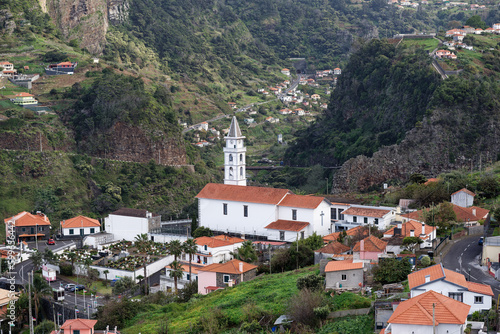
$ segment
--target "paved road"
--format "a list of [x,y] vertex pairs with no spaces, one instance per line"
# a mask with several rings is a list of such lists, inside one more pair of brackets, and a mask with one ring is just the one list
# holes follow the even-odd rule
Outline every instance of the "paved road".
[[443,260],[443,266],[448,269],[457,271],[465,275],[466,278],[469,279],[469,268],[470,270],[470,281],[490,285],[495,295],[495,299],[497,300],[500,290],[500,282],[496,280],[486,272],[486,267],[480,265],[480,259],[482,251],[482,246],[478,245],[479,236],[470,236],[459,241],[454,244],[446,255]]

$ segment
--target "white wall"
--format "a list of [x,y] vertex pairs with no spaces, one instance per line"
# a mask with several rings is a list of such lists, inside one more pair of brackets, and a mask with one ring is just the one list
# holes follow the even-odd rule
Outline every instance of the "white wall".
[[[80,236],[81,234],[81,227],[76,227],[78,228],[63,228],[62,230],[62,234],[65,236]],[[92,227],[94,230],[94,232],[92,233],[91,231],[91,227],[84,227],[83,229],[84,231],[83,235],[90,235],[88,234],[99,233],[100,231],[100,227]],[[73,230],[73,234],[69,233],[72,231],[70,230]]]
[[[432,290],[448,297],[450,292],[455,293],[463,293],[463,303],[471,306],[469,313],[470,314],[477,310],[490,309],[491,307],[492,300],[491,296],[481,295],[481,294],[468,291],[461,287],[444,281],[435,281],[427,284],[423,286],[419,289],[411,289],[411,298],[419,295],[430,290]],[[483,296],[483,304],[474,304],[474,296]]]
[[159,234],[149,233],[148,236],[148,240],[152,240],[151,237],[154,237],[154,242],[163,243],[168,243],[172,241],[173,240],[178,240],[182,243],[186,241],[188,239],[187,236],[183,236],[166,234]]
[[[264,227],[277,220],[278,214],[276,205],[271,204],[247,203],[199,198],[199,222],[200,226],[208,227],[213,230],[252,234],[254,233],[265,236],[270,233]],[[248,205],[248,217],[243,217],[243,205]],[[223,203],[227,203],[228,206],[227,215],[223,215]]]
[[451,203],[462,207],[468,207],[473,206],[473,203],[474,197],[462,191],[458,193],[451,196]]
[[121,240],[134,241],[136,236],[140,234],[148,233],[148,218],[144,218],[123,216],[110,214],[109,216],[105,218],[105,230],[109,233],[113,233],[116,240]]
[[[433,334],[433,326],[416,325],[406,324],[394,324],[394,323],[390,325],[392,329],[391,334]],[[465,324],[460,325],[456,324],[439,324],[436,328],[435,334],[449,334],[454,333],[459,334],[463,334],[463,330],[465,329]]]

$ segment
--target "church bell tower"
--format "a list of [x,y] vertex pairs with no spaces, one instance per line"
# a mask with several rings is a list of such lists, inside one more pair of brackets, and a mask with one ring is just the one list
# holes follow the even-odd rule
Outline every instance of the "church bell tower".
[[244,145],[244,140],[245,138],[242,134],[236,118],[237,117],[233,116],[228,135],[225,137],[226,145],[223,150],[224,152],[224,184],[237,185],[246,186],[246,164],[245,160],[246,148]]

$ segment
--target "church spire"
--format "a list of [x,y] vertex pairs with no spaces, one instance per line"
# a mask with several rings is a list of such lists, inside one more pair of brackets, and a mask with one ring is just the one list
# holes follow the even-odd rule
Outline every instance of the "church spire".
[[233,117],[228,134],[225,138],[226,142],[226,147],[224,147],[224,184],[239,185],[246,186],[246,148],[244,145],[244,140],[245,138],[242,134],[237,120],[235,116]]

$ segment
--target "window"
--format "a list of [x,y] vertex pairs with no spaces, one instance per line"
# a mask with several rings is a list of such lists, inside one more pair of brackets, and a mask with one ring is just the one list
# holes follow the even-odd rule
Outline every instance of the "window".
[[335,219],[336,221],[337,217],[337,213],[336,215],[337,212],[335,208],[332,208],[331,211],[331,219]]
[[239,159],[241,163],[243,160],[243,154],[240,154],[240,159]]
[[91,234],[95,233],[95,228],[90,228],[90,233],[93,233]]
[[353,222],[357,222],[357,216],[353,216]]
[[223,203],[223,214],[226,215],[228,214],[228,210],[227,203]]
[[233,177],[233,169],[231,166],[229,169],[229,178],[232,179]]
[[296,209],[292,209],[292,220],[297,220],[297,211]]
[[73,330],[73,332],[72,330],[73,334],[80,334],[80,330]]
[[207,245],[204,245],[204,250],[207,251]]
[[72,235],[74,234],[74,230],[73,229],[69,229],[69,234]]
[[368,218],[366,217],[364,217],[364,224],[368,224]]
[[25,232],[25,228],[23,226],[22,231],[23,232]]
[[477,304],[482,304],[483,302],[483,297],[481,296],[475,296],[474,299],[474,303]]
[[244,217],[248,217],[248,206],[246,205],[243,206],[244,212]]
[[379,219],[377,218],[374,219],[374,224],[377,225],[378,225],[379,221]]
[[342,274],[341,276],[341,280],[344,281],[348,280],[347,279],[347,275],[346,274]]
[[342,214],[343,210],[344,209],[338,209],[338,219],[340,220],[344,220],[344,215]]
[[232,162],[233,161],[233,157],[232,154],[229,154],[229,161]]
[[301,240],[303,240],[305,235],[304,236],[304,231],[302,231],[300,232],[301,238],[300,236]]
[[458,301],[463,302],[463,293],[449,293],[449,297],[453,299]]
[[190,273],[186,274],[186,280],[188,280],[189,282],[190,278],[190,274],[188,274]]
[[80,236],[83,236],[84,234],[84,229],[80,229]]
[[244,178],[243,167],[240,167],[240,178]]
[[224,283],[228,283],[230,279],[230,275],[228,275],[224,274],[223,277],[223,281]]
[[38,231],[43,231],[43,226],[39,226],[38,229]]
[[280,231],[280,241],[284,241],[285,239],[285,232],[284,231]]

